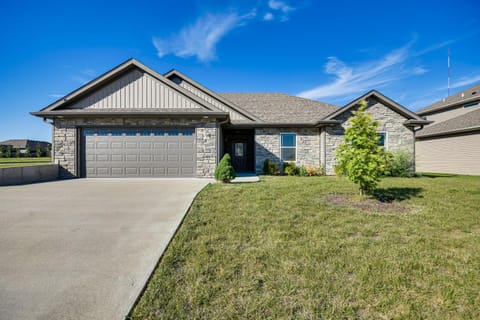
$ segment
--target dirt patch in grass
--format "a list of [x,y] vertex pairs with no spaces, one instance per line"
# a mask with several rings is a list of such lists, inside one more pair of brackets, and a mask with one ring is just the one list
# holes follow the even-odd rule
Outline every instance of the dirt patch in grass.
[[328,203],[337,206],[341,206],[353,208],[358,210],[367,212],[386,213],[401,213],[403,214],[411,212],[411,208],[406,205],[396,201],[382,201],[381,199],[373,198],[361,198],[355,195],[347,194],[332,193],[324,196],[324,200]]

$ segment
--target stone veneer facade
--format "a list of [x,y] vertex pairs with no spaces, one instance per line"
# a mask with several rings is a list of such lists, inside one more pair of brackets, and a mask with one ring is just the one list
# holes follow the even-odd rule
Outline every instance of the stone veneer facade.
[[262,173],[264,160],[268,159],[279,164],[281,163],[280,142],[280,133],[295,133],[297,136],[296,164],[300,166],[303,165],[309,165],[317,167],[321,167],[320,156],[320,132],[319,128],[262,128],[260,129],[255,129],[255,167],[257,173]]
[[[414,132],[403,124],[407,119],[390,108],[384,105],[374,98],[369,98],[368,103],[367,112],[372,114],[373,118],[379,121],[378,132],[386,132],[386,142],[387,150],[394,152],[401,150],[406,150],[414,154]],[[322,148],[326,173],[327,175],[331,175],[335,174],[334,170],[336,163],[335,151],[344,139],[344,130],[349,124],[348,118],[352,116],[352,112],[356,109],[352,109],[339,115],[335,120],[340,120],[342,124],[331,127],[326,127],[322,133],[325,138],[325,148]]]
[[81,135],[80,129],[84,127],[114,127],[118,128],[139,127],[159,128],[168,127],[195,127],[196,149],[196,172],[198,177],[212,177],[217,161],[218,124],[213,121],[202,121],[185,119],[171,120],[167,119],[143,118],[74,118],[70,119],[55,119],[53,137],[54,142],[53,153],[53,162],[60,165],[60,176],[66,178],[80,176],[78,165],[80,161],[78,152]]

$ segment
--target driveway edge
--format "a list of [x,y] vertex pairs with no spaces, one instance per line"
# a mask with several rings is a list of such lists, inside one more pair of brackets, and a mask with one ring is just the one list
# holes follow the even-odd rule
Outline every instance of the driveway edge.
[[191,209],[192,205],[197,198],[200,193],[212,183],[210,182],[197,192],[186,210],[183,215],[183,216],[175,230],[171,233],[169,241],[160,255],[156,263],[150,272],[145,282],[139,291],[130,307],[129,306],[128,313],[125,315],[124,320],[131,320],[131,315],[135,307],[144,293],[155,271],[158,267],[161,262],[163,257],[165,253],[168,249],[173,239],[180,228],[183,224],[187,214],[188,214]]

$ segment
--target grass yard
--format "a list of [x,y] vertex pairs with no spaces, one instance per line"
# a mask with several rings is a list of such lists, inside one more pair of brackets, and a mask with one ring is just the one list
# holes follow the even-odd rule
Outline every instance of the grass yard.
[[41,157],[39,158],[34,157],[30,158],[0,158],[0,168],[18,167],[25,166],[38,165],[47,164],[51,163],[51,158],[49,157]]
[[382,180],[380,194],[396,199],[392,211],[372,212],[328,201],[332,193],[353,195],[358,191],[352,183],[336,177],[263,177],[261,182],[254,184],[210,185],[200,193],[158,266],[146,290],[131,314],[132,319],[388,319],[480,319],[480,177],[455,176],[427,178],[389,178]]

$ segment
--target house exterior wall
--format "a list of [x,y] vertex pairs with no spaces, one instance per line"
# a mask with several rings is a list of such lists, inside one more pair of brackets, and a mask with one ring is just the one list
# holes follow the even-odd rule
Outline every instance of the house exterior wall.
[[187,127],[195,127],[196,149],[196,171],[198,177],[212,177],[217,161],[217,137],[219,129],[216,122],[207,120],[203,121],[184,119],[175,120],[148,118],[76,118],[72,119],[56,119],[54,125],[54,145],[53,162],[60,165],[60,177],[65,178],[72,177],[76,177],[81,174],[78,167],[81,155],[79,151],[80,147],[81,134],[79,129],[85,127],[138,128],[172,127],[176,128]]
[[69,105],[68,108],[73,109],[141,109],[169,109],[173,108],[178,109],[205,109],[202,106],[190,98],[166,85],[150,75],[138,69],[133,69],[107,85],[91,94]]
[[303,165],[311,165],[316,167],[320,167],[320,130],[317,128],[257,128],[255,131],[255,167],[257,173],[263,173],[263,162],[267,159],[279,164],[282,164],[280,148],[280,133],[294,133],[297,135],[296,152],[296,159],[295,163],[300,166]]
[[434,122],[429,125],[434,125],[444,121],[449,120],[472,111],[472,110],[480,108],[480,100],[476,106],[469,107],[464,109],[463,105],[458,106],[454,108],[444,111],[434,112],[436,113],[426,115],[426,119]]
[[[381,103],[376,98],[370,98],[368,102],[367,112],[372,114],[373,118],[380,122],[378,129],[379,132],[386,132],[387,137],[386,139],[387,149],[393,152],[401,150],[408,150],[413,156],[414,152],[414,136],[413,131],[402,124],[406,121],[406,118]],[[336,160],[335,151],[344,139],[344,133],[345,129],[349,124],[348,118],[352,116],[352,112],[356,109],[353,108],[337,116],[335,120],[340,120],[341,124],[331,127],[326,127],[325,132],[325,168],[327,176],[335,174],[334,169],[336,165]]]
[[232,120],[250,120],[238,112],[236,112],[226,105],[220,101],[212,97],[206,93],[187,82],[181,79],[175,80],[179,85],[193,94],[206,101],[221,110],[229,113]]
[[480,175],[480,166],[478,161],[480,158],[480,131],[475,133],[436,137],[417,139],[416,144],[416,163],[417,171],[424,172],[447,173],[473,175]]

